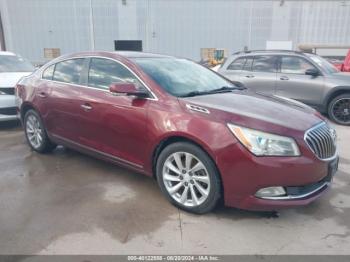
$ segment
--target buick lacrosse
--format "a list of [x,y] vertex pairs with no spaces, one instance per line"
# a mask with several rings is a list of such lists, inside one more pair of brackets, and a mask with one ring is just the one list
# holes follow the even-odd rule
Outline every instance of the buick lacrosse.
[[156,179],[162,192],[168,200],[179,208],[195,213],[211,212],[221,198],[226,206],[252,210],[271,210],[308,204],[317,198],[329,187],[338,165],[335,131],[328,124],[322,116],[313,109],[299,102],[281,97],[264,95],[253,92],[238,83],[234,83],[214,72],[186,59],[138,52],[86,52],[63,56],[51,61],[31,75],[22,79],[16,86],[18,113],[22,121],[29,146],[35,151],[42,153],[52,151],[59,144],[126,167]]

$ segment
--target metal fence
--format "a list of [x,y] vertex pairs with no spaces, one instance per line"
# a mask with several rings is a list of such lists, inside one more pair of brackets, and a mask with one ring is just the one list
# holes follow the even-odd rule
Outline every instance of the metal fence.
[[0,5],[6,48],[12,51],[17,52],[35,62],[44,61],[44,48],[60,48],[61,54],[86,50],[114,50],[114,40],[142,40],[144,51],[162,53],[188,57],[196,60],[200,59],[200,48],[214,47],[227,49],[231,52],[241,50],[246,46],[251,49],[264,49],[267,40],[286,41],[292,41],[294,48],[300,43],[350,44],[350,1],[249,1],[227,0],[0,0]]

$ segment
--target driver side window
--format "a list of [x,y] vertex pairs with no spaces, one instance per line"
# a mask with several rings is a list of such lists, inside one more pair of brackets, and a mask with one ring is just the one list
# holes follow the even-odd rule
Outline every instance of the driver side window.
[[92,58],[90,62],[88,78],[88,86],[97,88],[102,89],[108,90],[110,85],[113,83],[123,82],[134,83],[137,88],[143,87],[138,79],[126,68],[122,65],[114,61],[109,59],[99,58]]
[[306,70],[311,69],[315,69],[315,67],[303,58],[290,56],[284,56],[286,57],[281,57],[281,73],[292,74],[305,74]]

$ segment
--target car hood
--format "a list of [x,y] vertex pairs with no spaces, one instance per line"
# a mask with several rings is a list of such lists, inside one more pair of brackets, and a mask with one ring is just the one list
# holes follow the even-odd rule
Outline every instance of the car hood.
[[209,115],[213,114],[216,119],[220,118],[225,121],[230,121],[231,123],[238,124],[251,128],[262,129],[268,128],[270,124],[284,128],[288,128],[296,130],[305,131],[323,120],[323,118],[317,111],[306,105],[293,100],[277,96],[268,96],[247,90],[235,92],[215,94],[191,97],[182,99],[188,104],[200,106],[209,110]]
[[3,87],[14,87],[17,83],[23,76],[27,76],[31,74],[33,72],[0,72],[0,88]]
[[345,81],[349,84],[350,84],[350,73],[344,72],[338,72],[336,73],[331,74],[330,73],[329,78],[331,78],[336,80]]

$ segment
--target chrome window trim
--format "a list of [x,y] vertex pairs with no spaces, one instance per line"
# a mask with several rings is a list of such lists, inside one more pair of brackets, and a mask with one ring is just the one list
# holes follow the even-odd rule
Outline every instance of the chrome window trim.
[[332,157],[323,159],[319,157],[318,156],[313,150],[307,142],[306,137],[307,139],[307,134],[315,129],[316,129],[323,125],[327,125],[328,124],[324,121],[323,121],[319,123],[307,130],[304,135],[304,142],[305,142],[307,146],[316,157],[318,159],[325,162],[331,161],[337,158],[338,154],[338,150],[337,146],[334,155]]
[[[62,84],[68,84],[66,85],[81,87],[86,88],[90,88],[90,87],[78,84],[70,83],[62,82],[53,80],[45,79],[40,79],[42,80],[55,83]],[[104,90],[100,89],[99,90],[103,91],[107,91],[109,90]],[[97,88],[96,90],[98,90]]]
[[143,99],[158,101],[158,98],[153,92],[145,83],[142,79],[138,76],[126,65],[124,63],[113,58],[100,56],[76,56],[74,57],[66,58],[58,61],[52,62],[45,66],[42,70],[40,74],[40,80],[53,82],[56,83],[60,83],[82,87],[101,91],[109,93],[112,93],[108,90],[102,89],[94,87],[87,85],[74,84],[70,83],[51,80],[43,78],[43,74],[46,69],[52,65],[69,60],[75,59],[79,59],[84,58],[84,59],[93,58],[98,58],[111,60],[119,64],[125,68],[133,74],[143,85],[148,91],[151,95],[153,97],[145,98]]
[[296,200],[305,198],[323,189],[325,189],[329,187],[331,183],[329,182],[324,182],[324,183],[315,189],[307,193],[299,195],[291,195],[271,197],[256,197],[260,199],[273,200]]

